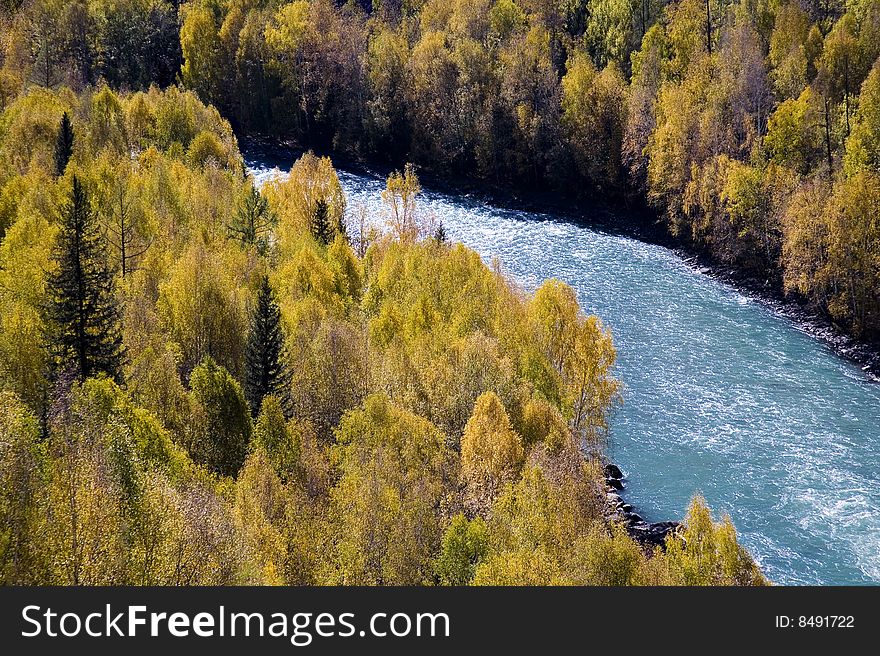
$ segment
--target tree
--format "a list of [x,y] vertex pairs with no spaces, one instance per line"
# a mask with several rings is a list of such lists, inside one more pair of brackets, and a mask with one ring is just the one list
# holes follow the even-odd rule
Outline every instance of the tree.
[[446,164],[459,149],[459,122],[455,105],[459,74],[448,45],[446,36],[443,32],[433,30],[425,32],[409,54],[406,66],[407,73],[405,91],[409,121],[413,124],[412,141],[412,151],[418,160],[435,162],[440,166]]
[[317,204],[321,199],[328,204],[328,222],[332,225],[341,226],[345,212],[346,199],[335,170],[330,159],[326,157],[317,157],[311,152],[307,152],[295,162],[286,180],[265,185],[263,190],[278,215],[277,242],[277,252],[282,262],[295,256],[302,248],[302,234],[311,232]]
[[170,337],[179,350],[179,370],[185,377],[208,355],[237,376],[242,375],[247,327],[247,314],[244,302],[245,290],[241,287],[239,258],[247,257],[236,247],[226,248],[219,252],[211,251],[202,240],[197,237],[181,254],[159,286],[159,298],[156,305],[161,319]]
[[330,583],[350,584],[418,585],[430,580],[433,574],[433,558],[438,550],[442,531],[438,514],[447,501],[453,482],[454,461],[443,433],[428,421],[396,406],[385,395],[374,395],[367,398],[361,407],[348,413],[339,424],[332,456],[339,464],[340,480],[331,492],[331,515],[335,530]]
[[253,445],[262,448],[266,457],[276,473],[283,480],[301,478],[301,459],[302,447],[299,432],[288,428],[281,403],[276,396],[268,395],[263,398],[253,432]]
[[850,132],[850,124],[852,95],[868,72],[860,66],[855,22],[850,14],[846,14],[834,27],[826,38],[819,64],[820,77],[825,83],[823,89],[834,103],[842,102],[844,106],[845,132],[846,137]]
[[62,65],[65,54],[65,37],[62,30],[62,18],[64,11],[64,3],[59,0],[43,0],[34,3],[29,18],[28,33],[33,66],[32,75],[34,82],[49,89],[58,83],[58,69]]
[[825,153],[825,141],[820,97],[808,86],[797,99],[788,99],[781,103],[769,117],[767,132],[763,143],[765,152],[771,161],[786,167],[802,175],[809,174],[822,160]]
[[609,191],[614,191],[620,188],[622,168],[621,156],[628,102],[626,83],[616,66],[610,65],[599,73],[584,54],[575,54],[569,59],[567,72],[562,81],[562,120],[576,161],[582,175],[598,188]]
[[477,568],[473,584],[510,584],[531,585],[564,582],[570,574],[564,564],[570,559],[573,546],[601,517],[599,507],[592,500],[595,496],[595,480],[584,475],[583,457],[575,447],[574,452],[577,456],[575,467],[569,471],[550,460],[526,466],[517,482],[506,487],[493,506],[488,520],[490,553]]
[[720,523],[715,523],[703,497],[694,497],[688,509],[681,534],[667,537],[667,548],[662,557],[667,565],[673,584],[694,586],[705,585],[766,585],[767,581],[745,549],[738,544],[736,533],[730,518],[725,516]]
[[113,276],[107,261],[105,246],[86,191],[78,177],[74,174],[69,202],[61,212],[61,225],[54,257],[58,265],[47,285],[49,297],[47,313],[52,329],[51,342],[59,370],[73,370],[81,380],[103,373],[118,380],[122,376],[123,350],[119,305],[114,292]]
[[194,369],[190,378],[191,391],[194,406],[193,419],[190,440],[190,452],[194,460],[206,466],[212,471],[224,476],[235,476],[245,461],[252,430],[250,412],[240,385],[224,368],[216,364],[210,357],[206,357],[199,366]]
[[493,554],[486,558],[477,569],[473,581],[473,585],[480,586],[546,586],[559,582],[561,572],[559,562],[547,553],[546,549],[540,547],[505,551],[499,554]]
[[269,208],[268,201],[260,192],[251,179],[246,188],[244,198],[240,204],[231,222],[228,226],[231,236],[247,245],[256,245],[261,252],[265,252],[267,245],[264,235],[270,231],[277,221],[275,213]]
[[[181,46],[184,41],[178,15],[178,7],[183,4],[176,0],[152,0],[148,2],[130,1],[103,4],[92,20],[100,26],[98,33],[100,74],[115,88],[146,89],[152,84],[164,88],[174,83],[181,66]],[[214,44],[209,41],[204,47],[209,47]]]
[[289,391],[285,388],[290,380],[283,362],[284,341],[280,309],[275,299],[267,276],[263,276],[257,297],[257,302],[250,319],[250,328],[245,350],[245,394],[254,417],[259,412],[264,398],[268,395],[274,395],[279,399],[289,398]]
[[632,79],[624,137],[621,149],[621,158],[629,170],[629,178],[635,188],[644,194],[647,188],[647,167],[648,159],[645,155],[651,134],[656,125],[655,114],[656,99],[663,79],[663,73],[668,64],[666,60],[667,35],[660,25],[654,25],[644,34],[641,50],[633,53],[632,62]]
[[559,149],[562,142],[559,135],[560,95],[559,76],[553,61],[551,34],[542,25],[534,25],[527,33],[512,39],[499,55],[502,76],[500,96],[512,131],[502,136],[503,141],[509,140],[511,150],[505,154],[513,160],[508,166],[526,183],[538,186],[546,177],[559,157]]
[[391,156],[397,155],[403,156],[409,141],[409,123],[406,109],[405,94],[407,87],[407,64],[409,46],[404,30],[394,30],[380,24],[370,39],[366,55],[366,75],[371,97],[367,102],[366,128],[374,149],[378,154],[387,153]]
[[533,325],[545,353],[565,385],[572,411],[571,426],[582,437],[594,442],[601,436],[607,425],[607,413],[619,391],[619,383],[611,374],[616,355],[611,336],[597,317],[584,315],[580,310],[573,290],[562,282],[551,279],[542,284],[536,292],[530,308]]
[[313,216],[310,228],[315,239],[325,246],[330,244],[333,240],[334,230],[329,221],[329,208],[326,200],[319,198],[316,202]]
[[398,170],[391,174],[386,181],[386,188],[381,195],[388,209],[388,224],[397,238],[401,241],[411,241],[417,239],[425,230],[424,223],[417,210],[417,196],[421,191],[421,187],[412,164],[407,164],[402,175]]
[[847,174],[852,175],[862,169],[870,169],[880,174],[880,60],[878,60],[862,86],[859,98],[859,107],[850,137],[846,144],[846,152],[845,161]]
[[808,81],[815,73],[815,60],[817,52],[821,49],[821,36],[818,31],[812,32],[809,17],[797,2],[789,2],[778,9],[770,42],[769,58],[773,68],[772,75],[778,96],[783,100],[797,98],[803,91]]
[[38,559],[40,507],[39,503],[46,465],[45,445],[40,443],[38,421],[14,394],[5,391],[0,393],[0,478],[0,581],[4,584],[17,584],[40,583],[35,578],[42,569]]
[[509,418],[497,394],[490,391],[481,395],[476,401],[472,415],[465,427],[461,443],[461,451],[462,477],[467,484],[473,500],[479,506],[491,501],[504,484],[514,481],[525,456],[521,437],[511,428]]
[[460,512],[453,519],[442,538],[440,555],[435,564],[435,570],[442,584],[456,586],[467,585],[473,579],[476,569],[488,553],[488,531],[485,523],[479,516],[470,521]]
[[589,17],[587,21],[585,36],[595,63],[599,66],[604,66],[613,61],[622,66],[627,66],[632,49],[638,44],[649,26],[652,10],[656,10],[651,0],[590,0],[589,5]]
[[74,137],[74,133],[68,112],[64,112],[62,116],[58,133],[56,139],[54,152],[55,172],[55,176],[62,176],[73,153]]
[[880,241],[880,231],[877,227],[877,209],[880,204],[880,176],[870,170],[862,170],[831,185],[807,184],[794,196],[787,209],[785,219],[786,239],[783,252],[786,265],[786,287],[806,295],[833,318],[846,325],[853,334],[871,339],[880,333],[880,311],[876,291],[880,274],[876,255]]
[[353,100],[361,82],[361,59],[365,45],[364,32],[354,21],[344,21],[341,10],[330,0],[299,0],[279,6],[264,31],[269,57],[267,68],[276,76],[287,95],[287,102],[278,105],[278,118],[292,128],[304,142],[326,148],[348,138],[349,124],[360,110],[360,103]]
[[107,191],[107,203],[104,209],[109,211],[104,223],[108,243],[118,252],[118,261],[122,278],[124,279],[135,270],[136,263],[151,247],[152,241],[145,238],[138,229],[138,215],[141,208],[128,188],[129,176],[114,175]]
[[212,102],[218,97],[221,84],[220,73],[221,69],[219,39],[215,22],[211,9],[203,3],[188,3],[183,7],[179,38],[183,60],[179,75],[187,87],[196,91],[205,102]]

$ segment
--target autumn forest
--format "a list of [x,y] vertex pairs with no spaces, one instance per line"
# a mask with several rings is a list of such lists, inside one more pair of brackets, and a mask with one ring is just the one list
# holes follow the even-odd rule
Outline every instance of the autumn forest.
[[[503,269],[446,236],[442,218],[425,209],[419,175],[556,196],[571,204],[639,208],[684,245],[760,280],[869,344],[880,339],[880,0],[416,0],[412,2],[307,0],[2,0],[0,14],[0,582],[5,584],[130,585],[759,585],[768,583],[726,517],[715,517],[698,495],[662,545],[641,544],[609,510],[604,466],[609,419],[623,397],[613,336],[600,318],[581,311],[574,289],[552,278],[526,293]],[[386,165],[381,217],[367,229],[348,205],[332,157]],[[259,186],[248,174],[238,143],[247,137],[271,140],[302,152],[286,176]]]

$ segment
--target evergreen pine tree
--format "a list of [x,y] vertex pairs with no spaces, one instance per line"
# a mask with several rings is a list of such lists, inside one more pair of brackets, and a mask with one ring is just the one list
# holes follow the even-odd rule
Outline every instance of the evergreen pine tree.
[[63,175],[73,152],[74,136],[73,128],[68,113],[64,111],[56,139],[54,152],[55,166],[55,172],[57,176]]
[[254,417],[259,411],[265,396],[273,394],[283,402],[290,397],[285,388],[288,382],[287,372],[283,362],[284,336],[282,331],[280,310],[275,300],[267,277],[264,276],[258,293],[257,302],[251,317],[245,356],[245,395]]
[[325,245],[331,243],[334,237],[334,230],[330,223],[329,212],[329,207],[327,203],[324,199],[318,199],[316,203],[312,220],[311,231],[316,240]]
[[232,220],[228,227],[231,236],[245,244],[252,245],[257,245],[261,252],[265,252],[267,244],[264,235],[270,231],[278,219],[269,207],[267,198],[263,197],[256,185],[252,183]]
[[119,305],[115,296],[113,276],[107,259],[104,242],[98,223],[91,209],[87,193],[77,176],[73,176],[70,200],[61,213],[61,224],[54,255],[58,268],[48,281],[48,297],[47,316],[50,329],[50,342],[57,371],[73,371],[80,380],[103,373],[118,381],[121,375],[123,352]]
[[441,244],[447,242],[447,237],[445,228],[441,220],[435,232],[434,237],[435,241]]

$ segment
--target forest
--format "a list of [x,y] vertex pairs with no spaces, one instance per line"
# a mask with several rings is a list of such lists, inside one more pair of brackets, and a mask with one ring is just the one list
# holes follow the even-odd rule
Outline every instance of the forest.
[[680,242],[831,319],[839,328],[865,343],[880,344],[877,208],[880,200],[880,0],[379,0],[193,0],[184,4],[162,0],[5,0],[0,108],[27,85],[84,87],[104,83],[115,89],[138,90],[177,82],[217,108],[240,134],[271,135],[323,153],[338,153],[399,168],[410,161],[441,177],[479,180],[488,186],[555,193],[576,203],[611,199],[621,207],[647,207]]
[[[650,204],[673,233],[802,297],[867,340],[877,331],[876,242],[880,184],[880,3],[630,2],[623,0],[375,3],[123,0],[5,0],[0,18],[0,578],[5,584],[748,585],[767,583],[727,517],[716,520],[699,496],[663,548],[644,548],[608,517],[602,460],[610,413],[621,400],[612,335],[598,317],[584,314],[571,287],[548,279],[531,295],[468,248],[446,240],[441,221],[421,206],[418,169],[576,196]],[[381,227],[359,229],[330,159],[311,151],[389,162]],[[258,188],[246,174],[236,135],[269,135],[296,143],[304,152],[286,178]]]

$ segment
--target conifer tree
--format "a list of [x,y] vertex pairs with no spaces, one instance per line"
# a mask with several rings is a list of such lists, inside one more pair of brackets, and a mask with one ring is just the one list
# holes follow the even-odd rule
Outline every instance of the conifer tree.
[[284,337],[281,325],[281,317],[279,308],[269,284],[268,277],[264,276],[258,293],[257,302],[251,317],[245,356],[245,395],[254,416],[259,412],[264,398],[268,395],[274,395],[282,400],[290,398],[285,387],[288,382],[288,377],[283,361]]
[[269,232],[278,219],[269,207],[267,199],[262,195],[255,185],[251,182],[245,196],[228,228],[232,237],[248,245],[257,245],[261,252],[266,250],[266,241],[264,235]]
[[328,203],[323,199],[318,199],[315,205],[315,209],[312,220],[311,231],[316,240],[325,245],[331,243],[334,237],[334,230],[330,223]]
[[77,176],[73,176],[70,199],[61,214],[61,224],[54,255],[58,267],[48,282],[48,296],[47,316],[50,329],[50,345],[56,369],[60,371],[73,371],[80,380],[102,373],[119,380],[123,359],[123,349],[119,306],[114,294],[112,273],[106,255],[104,241],[89,202],[88,194]]
[[442,244],[447,242],[447,236],[446,232],[445,227],[441,221],[436,229],[434,233],[434,238],[436,242]]
[[57,176],[63,175],[73,152],[74,136],[73,128],[68,113],[64,112],[61,120],[59,130],[56,139],[54,152],[55,168],[55,172]]

